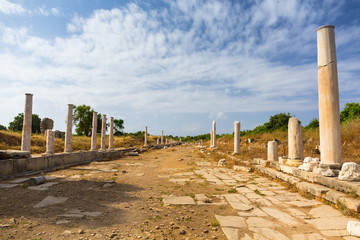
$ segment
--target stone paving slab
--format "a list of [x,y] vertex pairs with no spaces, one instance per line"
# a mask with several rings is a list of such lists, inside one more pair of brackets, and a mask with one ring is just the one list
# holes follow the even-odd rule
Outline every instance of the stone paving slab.
[[222,227],[222,230],[228,240],[236,240],[240,239],[238,237],[239,233],[239,229],[235,228],[226,227]]
[[6,189],[16,187],[20,185],[18,184],[0,184],[0,188],[2,188]]
[[32,186],[28,187],[28,189],[42,191],[48,190],[48,188],[54,185],[58,184],[58,182],[47,182],[49,183],[45,183],[37,186]]
[[266,213],[270,216],[271,216],[284,223],[284,224],[291,225],[297,225],[300,223],[288,214],[277,209],[268,207],[262,207],[261,210]]
[[343,216],[339,216],[341,217],[333,217],[329,218],[329,217],[313,219],[309,220],[305,220],[307,223],[312,224],[318,229],[321,230],[343,230],[347,228],[347,224],[349,220],[352,220],[350,218]]
[[238,212],[239,217],[240,216],[247,217],[253,216],[254,217],[265,217],[269,216],[264,212],[259,209],[259,208],[255,208],[249,211],[244,211]]
[[273,222],[273,221],[268,220],[262,217],[250,217],[246,220],[246,224],[247,222],[249,228],[272,228],[279,227],[279,225],[278,224]]
[[259,234],[266,237],[267,238],[277,240],[291,240],[288,237],[281,233],[273,229],[269,228],[250,228],[250,230]]
[[188,196],[178,196],[180,197],[172,196],[164,196],[163,199],[164,204],[167,205],[195,205],[195,201],[192,197]]
[[323,204],[321,202],[314,200],[302,200],[300,201],[295,201],[285,202],[288,204],[293,205],[299,207],[310,207],[319,205]]
[[327,217],[336,217],[343,216],[340,211],[337,210],[332,207],[324,205],[321,205],[321,206],[311,209],[309,213],[312,217],[318,218]]
[[61,203],[62,203],[68,200],[68,198],[66,197],[58,197],[48,196],[40,202],[35,205],[34,208],[40,208]]
[[215,215],[215,216],[219,223],[221,227],[241,228],[245,228],[247,227],[245,222],[245,218],[238,216],[225,216]]
[[10,183],[22,183],[27,181],[31,178],[20,178],[10,181]]
[[326,238],[322,237],[321,234],[317,233],[309,233],[307,234],[296,234],[292,235],[292,240],[326,240]]

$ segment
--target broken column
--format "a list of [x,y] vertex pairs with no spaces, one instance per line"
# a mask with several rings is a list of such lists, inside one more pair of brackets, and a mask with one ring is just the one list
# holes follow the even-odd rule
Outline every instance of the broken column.
[[161,144],[164,144],[164,133],[162,129],[161,134]]
[[54,153],[54,148],[55,136],[55,132],[51,130],[47,129],[49,130],[46,130],[46,150],[45,154],[48,154],[53,155]]
[[317,40],[318,62],[318,85],[319,107],[319,120],[320,142],[320,151],[321,157],[320,168],[326,169],[327,168],[339,170],[341,166],[341,138],[340,127],[339,104],[339,91],[338,87],[337,64],[335,39],[334,26],[329,25],[317,28]]
[[234,154],[239,154],[240,144],[240,123],[241,122],[237,121],[235,122],[234,123]]
[[213,141],[212,145],[215,149],[216,145],[216,121],[213,121]]
[[109,145],[108,150],[110,151],[114,150],[113,144],[114,136],[114,117],[110,117],[110,121],[109,136]]
[[90,151],[96,151],[97,147],[96,146],[97,128],[97,112],[93,112],[92,130],[91,143],[91,147]]
[[274,140],[275,141],[270,141],[269,140],[268,145],[267,160],[272,161],[278,161],[278,142]]
[[102,122],[101,137],[101,145],[100,150],[102,151],[106,151],[106,120],[107,122],[106,116],[104,113],[102,116]]
[[145,126],[144,140],[144,146],[147,146],[147,126]]
[[72,134],[72,130],[73,112],[73,104],[68,104],[68,109],[66,123],[65,140],[64,152],[69,153],[71,152],[71,146]]
[[158,137],[157,141],[157,145],[161,144],[160,143],[160,139]]
[[303,161],[303,142],[302,131],[302,127],[297,118],[290,118],[288,124],[288,159],[286,163],[288,165],[297,167],[301,165]]
[[33,94],[27,93],[25,95],[25,105],[23,123],[22,135],[21,146],[21,151],[25,151],[30,152],[31,141],[32,125],[32,104]]

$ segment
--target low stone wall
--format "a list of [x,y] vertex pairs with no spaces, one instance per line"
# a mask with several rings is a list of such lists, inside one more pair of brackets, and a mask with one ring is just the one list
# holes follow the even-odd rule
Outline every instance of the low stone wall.
[[166,145],[150,146],[139,149],[135,148],[118,149],[111,151],[99,152],[101,151],[83,151],[68,153],[59,153],[52,155],[36,156],[28,158],[14,159],[0,160],[0,179],[3,179],[14,176],[18,176],[36,173],[38,172],[52,170],[58,168],[76,165],[96,161],[100,161],[111,160],[120,158],[129,152],[143,152],[149,149],[158,149],[173,146],[179,144],[168,144]]

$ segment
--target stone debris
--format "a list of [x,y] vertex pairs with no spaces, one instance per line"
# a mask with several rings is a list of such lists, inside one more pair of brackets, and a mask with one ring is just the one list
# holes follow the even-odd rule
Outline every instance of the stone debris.
[[57,197],[49,196],[47,197],[40,202],[36,204],[33,208],[40,208],[52,205],[54,205],[62,203],[68,200],[68,198],[66,197]]
[[298,169],[308,172],[309,172],[313,171],[314,167],[319,165],[317,164],[321,163],[320,162],[319,158],[316,158],[306,157],[303,162],[303,164],[298,167]]
[[348,232],[351,236],[360,237],[360,222],[356,221],[348,221],[347,226],[347,230]]
[[360,179],[360,167],[357,163],[353,162],[347,162],[343,164],[340,173],[339,171],[338,179],[344,181],[359,181]]
[[226,159],[220,159],[218,162],[218,166],[221,167],[225,166],[226,164]]

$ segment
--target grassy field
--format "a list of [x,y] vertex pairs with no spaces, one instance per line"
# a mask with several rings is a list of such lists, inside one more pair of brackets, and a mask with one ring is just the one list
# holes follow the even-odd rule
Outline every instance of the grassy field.
[[[21,142],[21,132],[0,131],[0,149],[3,150],[9,149],[20,150]],[[137,147],[143,146],[144,142],[143,137],[139,137],[129,136],[120,137],[114,136],[114,148]],[[32,134],[31,141],[31,154],[44,153],[46,150],[46,137],[42,135],[36,134]],[[72,140],[72,151],[86,150],[90,150],[91,142],[91,138],[83,136],[77,136],[73,135]],[[64,140],[56,138],[55,141],[55,152],[64,152]],[[148,144],[155,144],[158,136],[148,136]],[[97,138],[97,148],[99,149],[101,140],[100,134]],[[106,147],[108,147],[108,141],[109,143],[108,136],[106,138]]]

